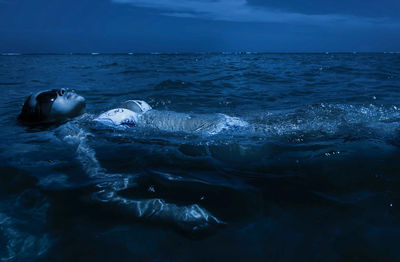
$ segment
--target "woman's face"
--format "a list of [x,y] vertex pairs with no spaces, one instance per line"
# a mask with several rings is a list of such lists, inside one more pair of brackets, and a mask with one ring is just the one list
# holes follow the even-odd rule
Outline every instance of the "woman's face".
[[51,118],[64,118],[73,117],[81,114],[85,106],[85,99],[81,96],[77,95],[73,90],[70,91],[63,89],[56,90],[57,96],[53,102],[50,113]]
[[36,94],[30,96],[25,103],[21,113],[19,119],[26,121],[33,122],[43,122],[63,120],[74,117],[80,115],[83,111],[85,107],[85,99],[81,96],[77,95],[72,89],[71,91],[64,89],[54,89],[47,91],[43,91]]

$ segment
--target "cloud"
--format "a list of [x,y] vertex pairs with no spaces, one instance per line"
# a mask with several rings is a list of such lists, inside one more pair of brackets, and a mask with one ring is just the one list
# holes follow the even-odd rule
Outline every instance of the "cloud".
[[169,16],[191,18],[195,18],[224,21],[247,22],[291,23],[312,24],[350,24],[355,25],[379,23],[384,21],[376,19],[370,19],[348,15],[330,14],[306,14],[291,12],[286,12],[278,10],[252,6],[248,4],[246,0],[111,0],[116,3],[129,4],[138,7],[142,7],[156,9],[160,10],[163,15]]

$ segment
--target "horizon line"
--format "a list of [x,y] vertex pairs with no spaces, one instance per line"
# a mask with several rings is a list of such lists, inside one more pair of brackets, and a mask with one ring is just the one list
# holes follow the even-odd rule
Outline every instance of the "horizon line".
[[196,54],[200,55],[209,54],[235,54],[239,55],[262,54],[400,54],[400,51],[259,51],[224,51],[196,52],[185,51],[181,52],[29,52],[25,53],[15,52],[4,52],[0,53],[0,55],[5,56],[31,55],[92,55],[94,56],[99,55],[181,55]]

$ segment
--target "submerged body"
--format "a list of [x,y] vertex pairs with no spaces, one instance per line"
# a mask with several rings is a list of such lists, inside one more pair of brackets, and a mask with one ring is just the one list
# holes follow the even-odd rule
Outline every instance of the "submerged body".
[[236,117],[232,117],[224,114],[191,114],[168,111],[153,110],[146,102],[137,100],[130,100],[124,103],[125,108],[118,108],[107,111],[95,119],[96,121],[109,126],[116,127],[148,127],[170,132],[185,132],[189,133],[198,132],[204,132],[210,134],[215,134],[220,132],[225,129],[243,127],[247,126],[248,123]]

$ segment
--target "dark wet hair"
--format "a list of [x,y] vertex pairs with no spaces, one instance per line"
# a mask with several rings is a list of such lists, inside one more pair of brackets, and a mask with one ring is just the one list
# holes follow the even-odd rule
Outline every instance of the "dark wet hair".
[[25,102],[21,112],[17,119],[24,121],[35,122],[45,121],[48,117],[48,115],[55,100],[57,99],[59,90],[54,89],[48,91],[42,92],[37,95],[35,99],[37,101],[32,101],[33,107],[30,103],[33,95],[30,95]]

